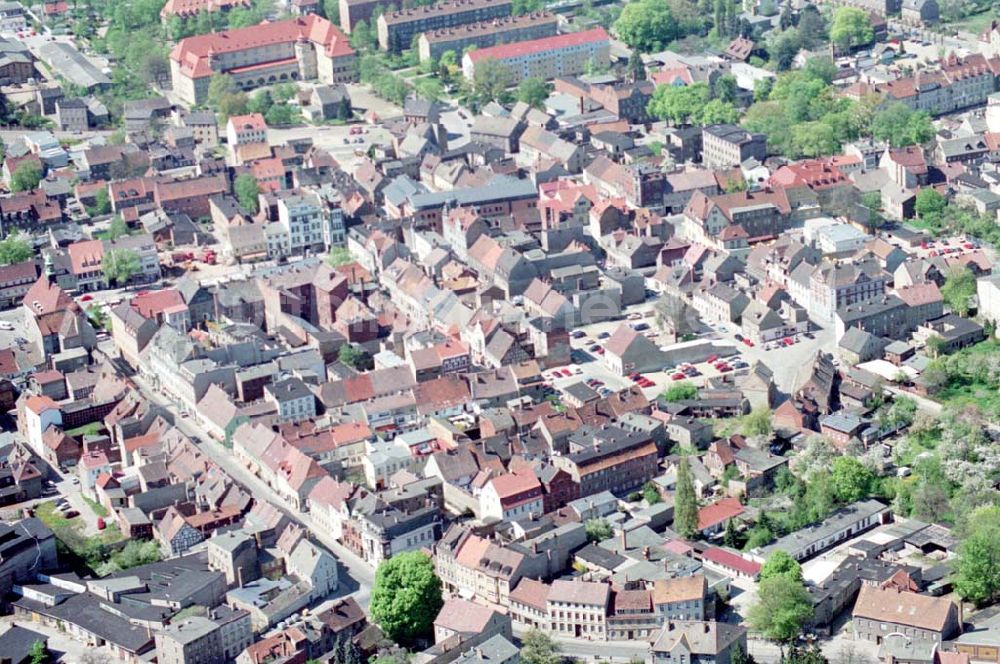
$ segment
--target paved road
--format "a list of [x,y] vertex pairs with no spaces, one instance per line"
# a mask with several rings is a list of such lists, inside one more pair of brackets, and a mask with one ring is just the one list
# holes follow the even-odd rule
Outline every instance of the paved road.
[[186,436],[201,439],[200,449],[256,498],[267,500],[287,514],[292,520],[306,529],[314,539],[334,553],[341,563],[339,596],[350,594],[363,608],[367,608],[374,579],[374,570],[356,555],[325,534],[321,529],[315,526],[309,514],[293,510],[280,500],[266,484],[243,467],[228,450],[213,441],[205,430],[189,418],[179,418],[177,409],[168,398],[152,389],[146,381],[137,375],[133,379],[147,398],[152,402],[170,411],[175,417],[175,424]]

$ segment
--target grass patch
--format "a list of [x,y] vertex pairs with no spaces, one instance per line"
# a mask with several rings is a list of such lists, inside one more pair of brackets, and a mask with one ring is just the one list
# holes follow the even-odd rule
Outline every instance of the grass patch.
[[995,19],[995,14],[991,9],[965,18],[960,21],[946,24],[947,26],[956,30],[979,34],[990,25],[991,21]]
[[65,431],[66,435],[76,437],[90,435],[99,435],[103,430],[103,424],[98,422],[94,422],[69,430]]
[[104,506],[92,499],[86,496],[82,496],[84,500],[97,517],[106,518],[109,516],[109,512]]

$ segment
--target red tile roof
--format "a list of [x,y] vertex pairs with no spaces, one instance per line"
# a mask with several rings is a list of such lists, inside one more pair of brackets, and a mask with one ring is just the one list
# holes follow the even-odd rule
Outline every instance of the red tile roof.
[[173,307],[185,304],[182,295],[175,289],[163,289],[165,290],[152,291],[138,296],[132,299],[131,306],[145,318],[154,318],[159,314]]
[[93,271],[101,268],[104,254],[104,248],[101,240],[90,240],[86,241],[76,242],[67,247],[67,252],[70,258],[72,272],[76,275]]
[[539,39],[517,42],[472,51],[467,55],[473,63],[487,59],[504,59],[528,55],[553,50],[569,48],[586,44],[610,40],[604,28],[599,27],[589,30]]
[[250,0],[168,0],[160,13],[161,18],[177,15],[183,17],[194,16],[203,11],[209,13],[230,9],[237,6],[249,8],[252,4]]
[[722,567],[735,570],[743,574],[751,576],[755,576],[760,573],[761,564],[746,559],[736,554],[721,548],[709,548],[702,555],[702,560],[714,563]]
[[701,508],[698,513],[698,529],[703,530],[719,524],[744,513],[744,508],[738,499],[734,498],[725,498],[705,507]]
[[182,73],[193,78],[209,77],[214,73],[209,63],[210,55],[270,47],[275,45],[306,40],[322,47],[326,56],[332,58],[349,56],[355,54],[344,34],[328,20],[317,15],[292,19],[192,37],[181,40],[174,48],[170,55],[171,59],[179,64]]

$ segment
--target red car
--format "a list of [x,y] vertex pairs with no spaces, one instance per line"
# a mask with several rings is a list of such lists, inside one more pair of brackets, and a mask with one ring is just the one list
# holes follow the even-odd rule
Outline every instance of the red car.
[[729,365],[723,365],[719,367],[717,367],[717,370],[721,373],[725,373],[733,370],[732,369]]
[[98,517],[96,523],[98,531],[99,530],[104,530],[106,527],[106,523],[105,521],[102,517]]
[[599,346],[596,352],[600,355],[604,355],[605,353],[605,349],[601,346]]
[[719,359],[717,355],[712,355],[707,358],[706,363],[711,364],[715,362]]
[[678,372],[673,374],[671,378],[675,381],[683,380],[687,377],[686,373]]
[[81,297],[81,301],[90,301],[94,298],[91,295],[87,294]]
[[787,346],[793,345],[794,342],[792,338],[787,337],[783,339],[783,343]]

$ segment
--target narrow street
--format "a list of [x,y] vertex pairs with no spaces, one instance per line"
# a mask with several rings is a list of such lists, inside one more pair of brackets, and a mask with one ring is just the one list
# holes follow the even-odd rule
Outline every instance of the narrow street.
[[311,536],[336,556],[341,564],[340,577],[340,589],[336,596],[351,595],[363,608],[367,609],[374,577],[374,570],[360,558],[330,537],[314,525],[309,514],[293,510],[280,500],[266,484],[243,467],[227,449],[209,437],[207,432],[189,418],[181,418],[172,402],[165,396],[157,392],[140,376],[136,375],[132,378],[142,391],[143,395],[153,403],[165,408],[174,415],[175,426],[188,437],[200,439],[199,448],[253,496],[266,500],[283,511],[294,522],[304,527]]

